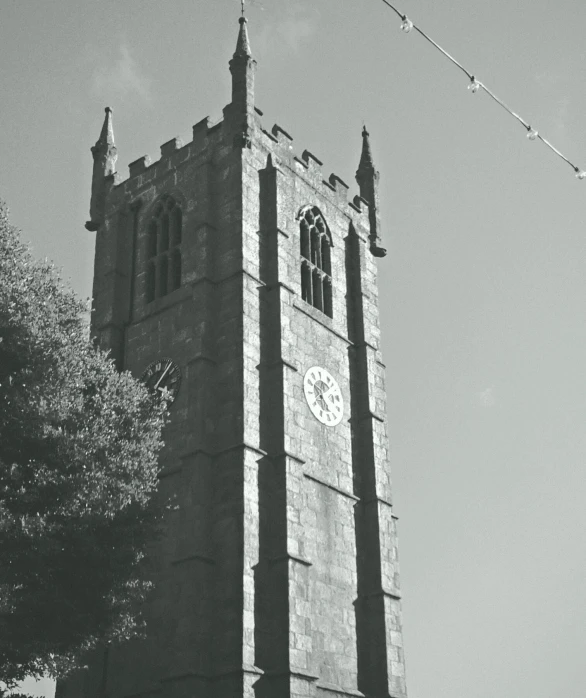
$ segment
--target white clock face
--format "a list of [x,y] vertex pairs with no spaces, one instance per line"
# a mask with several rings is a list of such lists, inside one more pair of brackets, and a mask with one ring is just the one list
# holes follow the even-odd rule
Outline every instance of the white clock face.
[[307,402],[311,411],[319,421],[328,426],[335,426],[341,422],[344,409],[342,393],[337,382],[327,370],[317,365],[307,370],[304,379],[304,391]]

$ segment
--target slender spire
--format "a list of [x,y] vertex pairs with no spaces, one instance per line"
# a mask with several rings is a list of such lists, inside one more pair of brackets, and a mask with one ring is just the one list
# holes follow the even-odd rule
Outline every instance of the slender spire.
[[254,122],[254,85],[256,62],[252,57],[247,29],[247,19],[242,15],[239,19],[240,27],[235,52],[229,63],[232,80],[232,98],[231,103],[227,108],[229,119],[238,131],[237,138],[238,143],[248,145],[250,141],[249,127]]
[[102,223],[106,196],[106,189],[105,182],[106,178],[114,174],[117,157],[117,149],[115,145],[112,118],[112,111],[110,107],[106,107],[103,125],[98,139],[91,149],[94,161],[92,179],[92,186],[90,208],[90,220],[86,224],[86,229],[96,231]]
[[113,127],[112,116],[112,109],[109,107],[105,107],[105,118],[99,138],[95,146],[97,148],[102,148],[115,147]]
[[380,215],[378,185],[379,183],[379,174],[374,165],[368,132],[365,125],[363,126],[362,135],[362,148],[360,160],[358,168],[356,172],[356,180],[359,186],[360,192],[360,196],[367,201],[369,205],[370,239],[370,250],[373,255],[379,257],[385,256],[386,252],[380,245]]
[[106,176],[113,173],[117,157],[117,150],[115,144],[112,117],[112,109],[109,107],[105,107],[105,117],[100,135],[95,145],[91,150],[94,157],[94,161],[98,161],[103,170],[102,175]]
[[369,133],[366,128],[366,126],[363,126],[362,135],[362,150],[359,165],[357,172],[357,179],[361,172],[374,172],[375,170],[372,154],[369,138]]
[[239,19],[240,26],[234,58],[252,58],[247,29],[247,19],[242,15]]

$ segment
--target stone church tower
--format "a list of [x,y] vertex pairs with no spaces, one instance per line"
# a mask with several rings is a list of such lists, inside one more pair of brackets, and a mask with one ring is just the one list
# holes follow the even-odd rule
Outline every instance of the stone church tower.
[[348,186],[334,173],[325,180],[320,160],[306,150],[297,158],[290,135],[277,124],[266,131],[254,102],[255,64],[243,16],[231,65],[232,99],[218,124],[204,119],[193,127],[193,140],[185,145],[175,138],[163,144],[157,163],[144,157],[130,164],[130,177],[122,182],[115,172],[116,150],[109,108],[94,153],[90,230],[97,231],[92,326],[101,346],[109,349],[119,365],[158,389],[166,387],[174,398],[162,459],[161,492],[176,497],[177,509],[169,513],[166,535],[153,554],[158,582],[147,608],[148,638],[108,649],[77,677],[58,686],[58,698],[146,698],[280,698],[405,697],[395,516],[392,511],[383,365],[381,361],[375,259],[385,254],[379,243],[378,178],[365,128],[362,134],[362,152],[356,177],[360,194],[349,201]]

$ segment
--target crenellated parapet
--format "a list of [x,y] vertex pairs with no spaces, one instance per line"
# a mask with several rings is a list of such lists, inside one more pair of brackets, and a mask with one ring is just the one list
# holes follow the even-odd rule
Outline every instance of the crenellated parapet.
[[208,116],[193,126],[193,136],[192,141],[186,143],[179,137],[175,137],[167,141],[160,146],[160,157],[156,161],[148,154],[140,157],[128,164],[128,177],[124,178],[116,172],[106,209],[111,212],[123,203],[127,203],[133,199],[149,185],[168,177],[170,173],[175,172],[183,165],[189,161],[206,159],[221,139],[223,121],[213,124]]
[[[357,174],[359,192],[353,195],[348,184],[335,172],[325,176],[323,161],[308,149],[304,149],[299,156],[293,146],[293,136],[276,122],[270,130],[263,128],[260,118],[264,115],[260,109],[255,108],[255,122],[249,129],[250,147],[258,147],[269,152],[276,167],[287,168],[304,180],[314,189],[332,201],[364,230],[370,241],[370,251],[375,256],[384,256],[384,251],[380,246],[380,217],[378,209],[378,173],[373,167],[368,140],[364,141],[361,161]],[[217,152],[227,152],[238,147],[234,142],[234,125],[225,119],[214,122],[207,116],[192,127],[192,140],[186,143],[177,136],[160,145],[160,158],[153,161],[149,155],[144,155],[128,164],[128,179],[122,179],[118,173],[112,173],[100,181],[97,188],[102,199],[102,216],[105,209],[111,211],[129,203],[152,185],[170,176],[174,187],[182,167],[189,165],[195,167],[202,163],[213,161]]]
[[[147,181],[156,180],[185,161],[203,156],[208,158],[215,148],[225,144],[226,136],[230,137],[230,133],[226,134],[227,125],[223,119],[214,123],[208,116],[192,126],[192,140],[186,143],[180,137],[175,137],[160,145],[160,158],[154,161],[149,154],[144,155],[128,164],[128,177],[124,180],[118,172],[112,173],[112,188],[119,193],[131,194],[142,187]],[[309,150],[305,149],[300,156],[296,155],[292,146],[293,138],[276,123],[270,133],[260,126],[252,129],[252,137],[258,139],[258,145],[267,145],[278,162],[297,171],[317,187],[324,187],[337,193],[342,201],[348,198],[349,185],[337,174],[331,173],[327,179],[323,178],[323,162]],[[259,109],[256,114],[261,114]]]

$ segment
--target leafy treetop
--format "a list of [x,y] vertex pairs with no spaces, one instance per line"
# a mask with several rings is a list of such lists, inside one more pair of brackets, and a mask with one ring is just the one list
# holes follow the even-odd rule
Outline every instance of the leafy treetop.
[[161,435],[166,413],[164,403],[149,394],[128,372],[119,373],[107,355],[92,345],[85,320],[85,305],[62,282],[51,263],[35,261],[9,221],[6,207],[0,203],[0,680],[10,689],[27,675],[60,677],[80,664],[83,653],[101,642],[132,637],[141,629],[140,606],[150,586],[143,557],[159,529],[163,506],[156,494]]

